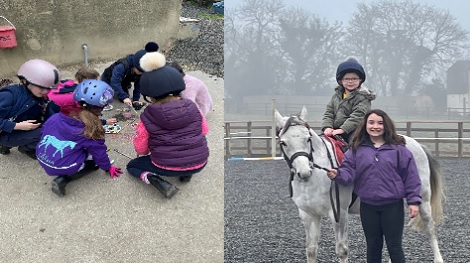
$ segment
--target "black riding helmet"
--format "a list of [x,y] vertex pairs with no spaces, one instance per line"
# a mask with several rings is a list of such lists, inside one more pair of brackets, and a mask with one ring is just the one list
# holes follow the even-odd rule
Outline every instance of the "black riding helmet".
[[345,61],[339,64],[336,73],[336,78],[337,82],[341,87],[342,85],[340,81],[344,76],[347,73],[356,73],[359,77],[361,80],[360,84],[361,84],[365,81],[366,77],[365,71],[364,70],[361,64],[359,64],[357,60],[354,58],[350,57]]

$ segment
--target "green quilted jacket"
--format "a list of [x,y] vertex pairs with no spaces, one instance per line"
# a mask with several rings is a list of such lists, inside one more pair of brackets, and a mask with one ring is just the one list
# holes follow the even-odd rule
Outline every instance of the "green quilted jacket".
[[344,88],[340,86],[335,88],[335,92],[331,99],[327,105],[325,113],[323,114],[322,125],[322,131],[327,128],[342,129],[347,134],[348,134],[354,131],[360,123],[365,115],[371,108],[371,101],[376,98],[376,94],[372,91],[363,86],[360,87],[350,94],[348,98],[342,99]]

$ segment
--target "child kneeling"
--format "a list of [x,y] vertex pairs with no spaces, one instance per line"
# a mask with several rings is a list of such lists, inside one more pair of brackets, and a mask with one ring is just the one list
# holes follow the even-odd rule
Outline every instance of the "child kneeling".
[[180,181],[185,182],[190,181],[192,175],[201,171],[207,163],[209,152],[205,135],[208,131],[206,120],[194,102],[189,99],[182,98],[180,94],[186,87],[182,76],[175,68],[166,65],[166,60],[163,54],[156,52],[147,52],[140,60],[141,67],[145,70],[140,79],[140,91],[146,101],[150,103],[141,115],[136,131],[138,136],[134,139],[134,147],[138,156],[144,155],[128,162],[127,169],[130,174],[155,187],[169,199],[179,190],[159,175],[179,177]]
[[37,159],[48,175],[57,177],[52,181],[52,191],[56,194],[61,197],[65,195],[65,188],[68,183],[100,168],[105,171],[109,172],[110,178],[119,177],[122,173],[121,169],[112,166],[106,151],[105,138],[105,134],[99,118],[104,107],[112,101],[114,93],[111,87],[105,82],[98,80],[84,80],[75,89],[73,95],[74,103],[66,103],[61,106],[61,112],[53,115],[44,123],[41,136],[41,139],[36,148]]

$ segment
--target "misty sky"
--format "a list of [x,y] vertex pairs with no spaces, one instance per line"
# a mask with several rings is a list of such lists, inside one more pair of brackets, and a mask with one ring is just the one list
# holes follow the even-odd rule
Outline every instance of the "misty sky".
[[[308,11],[317,15],[322,18],[326,18],[328,22],[340,21],[346,24],[352,16],[352,15],[357,9],[356,7],[357,3],[374,3],[380,1],[340,0],[316,1],[314,0],[284,0],[284,3],[289,6],[300,6]],[[413,0],[413,1],[440,9],[448,10],[457,20],[458,23],[466,30],[470,32],[470,0]],[[224,1],[226,9],[235,6],[242,4],[242,0],[229,0]]]

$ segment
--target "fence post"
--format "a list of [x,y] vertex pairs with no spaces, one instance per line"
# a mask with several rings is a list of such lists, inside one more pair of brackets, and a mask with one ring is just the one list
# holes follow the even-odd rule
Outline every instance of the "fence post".
[[463,122],[458,122],[458,139],[459,137],[458,144],[458,156],[459,158],[463,157],[463,139],[462,141],[463,133]]
[[435,129],[434,136],[435,139],[436,137],[435,142],[435,153],[436,157],[439,157],[439,133],[438,129]]
[[272,99],[272,118],[271,137],[271,157],[275,157],[276,155],[276,121],[275,117],[276,101],[275,99]]
[[225,137],[229,139],[225,140],[225,154],[226,158],[230,158],[230,127],[230,123],[226,122],[225,125]]
[[411,127],[412,123],[408,121],[407,123],[406,121],[406,135],[409,137],[411,137]]
[[[247,139],[248,156],[251,157],[252,157],[253,153],[252,148],[252,141],[251,139]],[[248,133],[251,138],[253,134],[252,133],[252,122],[250,121],[248,122],[247,123],[247,133]]]

